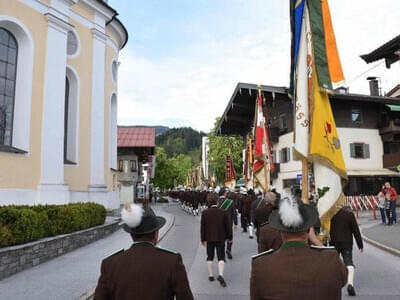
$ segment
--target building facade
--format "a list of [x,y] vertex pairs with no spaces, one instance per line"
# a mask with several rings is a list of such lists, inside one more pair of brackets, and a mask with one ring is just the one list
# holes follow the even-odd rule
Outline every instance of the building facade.
[[[400,163],[400,141],[396,134],[397,130],[396,119],[400,114],[396,109],[400,109],[400,100],[388,97],[349,94],[345,91],[338,91],[336,95],[329,95],[340,139],[344,158],[349,178],[349,183],[344,190],[346,195],[371,194],[376,194],[385,181],[391,181],[396,188],[400,187],[400,179],[397,167]],[[293,150],[293,105],[287,94],[287,89],[283,87],[261,86],[262,92],[266,99],[266,106],[275,171],[271,175],[272,185],[279,190],[297,183],[301,180],[301,162],[296,159]],[[215,133],[219,134],[248,136],[253,126],[254,110],[257,93],[257,85],[239,83],[225,111]]]
[[98,202],[109,208],[115,208],[119,206],[116,184],[117,154],[117,84],[119,51],[126,45],[128,34],[122,23],[116,17],[118,13],[104,1],[96,0],[15,0],[0,2],[0,205],[11,204],[62,204],[74,202]]
[[120,204],[130,203],[134,202],[137,198],[149,198],[149,193],[150,179],[154,177],[156,159],[155,152],[155,128],[148,128],[125,126],[118,126],[118,171],[119,200]]

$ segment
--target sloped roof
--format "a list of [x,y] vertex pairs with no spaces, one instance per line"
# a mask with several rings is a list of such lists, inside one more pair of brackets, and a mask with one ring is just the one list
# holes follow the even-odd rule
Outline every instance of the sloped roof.
[[118,126],[118,147],[155,147],[155,128],[132,127],[126,126]]
[[[234,135],[245,136],[251,129],[254,124],[255,103],[258,91],[258,87],[256,84],[238,83],[228,104],[219,122],[215,131],[215,135]],[[354,101],[369,103],[374,103],[394,105],[400,105],[400,98],[379,96],[375,96],[356,94],[338,94],[330,94],[329,97],[331,100]],[[284,87],[261,85],[261,91],[265,96],[268,95],[268,99],[284,99],[289,101],[288,88]]]
[[369,53],[360,56],[366,63],[370,63],[381,59],[385,59],[387,69],[388,68],[390,68],[390,65],[398,61],[399,57],[395,52],[399,50],[400,48],[400,35],[399,35],[394,38],[376,49]]

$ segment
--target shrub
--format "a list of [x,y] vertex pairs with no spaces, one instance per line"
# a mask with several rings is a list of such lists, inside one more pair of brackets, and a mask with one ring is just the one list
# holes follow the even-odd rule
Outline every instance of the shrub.
[[13,205],[0,207],[0,247],[20,244],[36,240],[45,237],[68,233],[88,228],[94,226],[103,224],[105,220],[106,214],[105,208],[101,205],[93,203],[76,203],[65,205],[40,205],[31,207],[27,206],[17,206]]
[[166,198],[162,198],[162,197],[158,199],[157,202],[160,203],[168,203],[169,202]]

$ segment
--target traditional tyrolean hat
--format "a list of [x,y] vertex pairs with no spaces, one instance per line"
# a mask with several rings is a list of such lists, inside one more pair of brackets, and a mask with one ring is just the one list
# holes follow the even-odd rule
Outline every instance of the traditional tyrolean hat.
[[301,202],[291,197],[284,197],[279,204],[279,209],[272,212],[269,218],[269,222],[271,227],[283,232],[293,233],[300,232],[304,231],[315,225],[318,221],[319,217],[318,212],[315,207]]
[[160,216],[156,216],[153,210],[148,206],[144,208],[141,204],[133,204],[126,204],[123,209],[121,213],[121,218],[124,223],[123,227],[125,231],[129,233],[138,235],[149,234],[158,230],[165,225],[166,219]]

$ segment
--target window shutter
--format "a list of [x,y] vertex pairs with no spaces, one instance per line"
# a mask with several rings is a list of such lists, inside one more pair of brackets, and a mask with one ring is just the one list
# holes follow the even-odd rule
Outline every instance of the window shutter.
[[355,146],[352,142],[350,145],[350,155],[353,159],[355,156]]
[[364,153],[364,158],[370,158],[370,148],[369,144],[364,144],[364,151],[363,155]]
[[292,157],[294,161],[297,161],[300,160],[296,157],[295,153],[295,149],[293,145],[292,150]]
[[291,155],[290,151],[291,153],[290,148],[286,148],[286,153],[287,151],[286,155],[287,161],[290,161],[290,153]]

